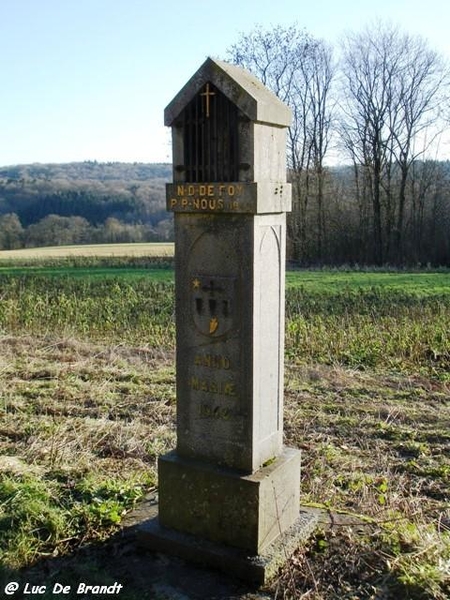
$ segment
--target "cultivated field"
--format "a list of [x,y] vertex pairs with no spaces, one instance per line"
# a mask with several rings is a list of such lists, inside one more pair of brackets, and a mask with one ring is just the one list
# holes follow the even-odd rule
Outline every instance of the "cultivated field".
[[[129,541],[115,534],[126,514],[157,486],[156,458],[174,445],[176,412],[174,357],[173,271],[169,260],[81,259],[21,266],[7,262],[0,272],[0,552],[6,582],[32,576],[43,583],[65,580],[68,584],[91,578],[104,585],[119,579],[125,586],[121,599],[214,598],[259,598],[237,585],[228,595],[178,589],[178,597],[142,578],[143,565]],[[306,546],[300,549],[274,583],[262,592],[265,598],[352,599],[447,599],[450,591],[450,273],[366,273],[290,271],[286,303],[285,443],[302,449],[302,504],[323,509],[322,525]]]
[[128,244],[107,244],[64,246],[19,249],[17,250],[0,250],[0,261],[5,260],[32,260],[39,261],[44,259],[55,258],[88,257],[112,257],[135,256],[141,256],[162,257],[173,256],[174,252],[174,247],[173,243],[132,243]]

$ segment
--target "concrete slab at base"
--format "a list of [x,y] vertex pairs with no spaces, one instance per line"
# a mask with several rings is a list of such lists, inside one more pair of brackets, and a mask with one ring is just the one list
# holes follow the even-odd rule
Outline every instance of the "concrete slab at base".
[[149,518],[137,526],[137,540],[140,547],[164,554],[173,555],[189,561],[223,571],[230,575],[255,584],[263,585],[276,576],[280,569],[294,552],[313,532],[318,522],[318,511],[307,509],[300,510],[298,517],[294,524],[273,543],[258,555],[253,555],[244,550],[220,544],[216,544],[193,535],[183,533],[170,529],[161,526],[157,515],[159,506],[154,505],[148,515]]

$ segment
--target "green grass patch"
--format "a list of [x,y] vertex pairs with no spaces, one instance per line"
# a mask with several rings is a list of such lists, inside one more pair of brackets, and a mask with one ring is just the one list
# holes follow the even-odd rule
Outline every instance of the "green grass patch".
[[57,256],[50,256],[32,259],[26,257],[12,259],[0,258],[0,273],[5,274],[21,275],[32,274],[59,275],[63,274],[68,275],[85,274],[89,275],[91,271],[99,273],[114,273],[124,275],[130,272],[139,271],[145,272],[149,270],[153,272],[157,269],[173,271],[173,256],[125,256],[79,255]]
[[155,281],[169,282],[173,282],[174,276],[174,272],[171,266],[155,268],[150,267],[146,268],[112,267],[75,267],[71,266],[63,267],[0,267],[0,275],[16,277],[30,277],[34,276],[45,277],[57,277],[91,279],[108,279],[112,278],[129,280],[143,278],[149,278]]
[[156,459],[159,454],[167,452],[174,442],[174,369],[162,353],[145,346],[134,348],[97,345],[67,339],[20,337],[0,337],[0,562],[8,572],[29,565],[42,558],[60,556],[90,541],[106,539],[140,498],[156,485]]
[[[448,500],[450,477],[450,354],[450,292],[436,273],[421,292],[418,285],[390,286],[403,272],[383,283],[364,282],[367,273],[355,273],[354,284],[344,283],[340,273],[319,272],[308,285],[300,272],[286,290],[286,318],[285,442],[302,450],[302,503],[330,510],[330,521],[297,553],[270,593],[278,597],[345,598],[404,598],[444,600],[450,593],[450,510]],[[175,445],[175,378],[173,356],[175,341],[173,268],[166,263],[157,266],[137,261],[89,262],[46,266],[48,272],[26,268],[19,273],[0,272],[0,558],[12,578],[20,569],[65,556],[90,542],[109,539],[124,517],[145,492],[156,486],[156,459]],[[69,564],[72,581],[82,581],[83,568],[96,560]],[[146,597],[142,589],[129,598]],[[105,549],[105,564],[112,558]]]
[[135,481],[110,476],[102,481],[91,473],[86,477],[73,471],[70,475],[49,472],[43,478],[32,474],[20,475],[3,475],[0,480],[0,535],[1,557],[3,565],[11,569],[32,563],[39,557],[66,552],[86,538],[106,537],[113,527],[120,523],[124,514],[142,497],[149,484],[149,479],[142,476]]
[[[424,288],[412,283],[409,288],[398,283],[406,274],[374,273],[373,277],[381,277],[390,282],[375,288],[364,282],[370,273],[351,274],[355,283],[350,289],[340,277],[350,277],[348,273],[308,272],[295,272],[296,285],[288,286],[286,296],[286,353],[291,360],[302,363],[341,364],[356,368],[387,368],[406,373],[422,373],[448,380],[450,371],[450,289],[444,286],[448,273],[422,274],[430,278],[426,294]],[[155,346],[173,347],[175,339],[173,269],[164,262],[157,267],[134,262],[127,268],[121,259],[110,265],[96,262],[88,267],[83,262],[72,265],[21,268],[20,272],[0,272],[0,331],[18,333],[39,333],[47,331],[89,339],[108,339],[117,343],[144,341]],[[302,280],[303,276],[312,278],[308,285]],[[412,273],[409,277],[413,280],[422,273]]]
[[[172,354],[143,343],[132,345],[103,342],[91,343],[51,336],[11,336],[0,336],[0,556],[7,581],[58,581],[76,586],[81,580],[101,584],[118,580],[126,584],[127,599],[153,597],[150,580],[135,576],[145,570],[149,556],[137,563],[133,542],[113,536],[128,512],[156,483],[156,459],[175,445],[175,375]],[[329,599],[382,597],[444,600],[449,594],[450,514],[448,503],[449,467],[450,396],[447,384],[428,378],[377,373],[317,364],[303,364],[287,360],[285,387],[285,443],[302,449],[302,504],[325,508],[325,520],[310,541],[302,546],[268,593],[273,597],[295,598],[314,589],[312,597]]]
[[38,275],[14,276],[0,276],[0,292],[2,299],[0,306],[0,331],[30,333],[57,332],[61,335],[72,335],[88,339],[107,338],[118,341],[142,339],[155,346],[171,344],[174,338],[173,297],[173,284],[147,276],[128,279],[123,277],[49,277]]
[[388,293],[392,292],[396,294],[410,296],[450,295],[450,271],[428,272],[413,272],[393,271],[389,272],[377,271],[353,271],[331,270],[312,271],[307,270],[303,271],[287,271],[286,278],[287,286],[294,288],[303,288],[306,292],[331,295],[363,292],[372,293]]

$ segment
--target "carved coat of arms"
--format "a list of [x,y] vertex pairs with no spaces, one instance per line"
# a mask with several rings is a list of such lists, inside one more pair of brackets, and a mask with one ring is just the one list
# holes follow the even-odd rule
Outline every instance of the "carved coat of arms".
[[191,292],[192,296],[191,305],[191,310],[195,326],[200,332],[206,336],[213,337],[219,337],[224,335],[230,331],[234,326],[235,315],[236,311],[236,279],[233,277],[194,275],[191,280]]

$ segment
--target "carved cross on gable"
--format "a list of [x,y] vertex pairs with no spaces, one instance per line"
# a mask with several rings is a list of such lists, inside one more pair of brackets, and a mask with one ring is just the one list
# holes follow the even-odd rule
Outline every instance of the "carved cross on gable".
[[210,114],[210,99],[216,94],[210,90],[210,84],[206,82],[206,87],[205,91],[200,94],[201,96],[205,97],[205,99],[206,117],[209,118]]

